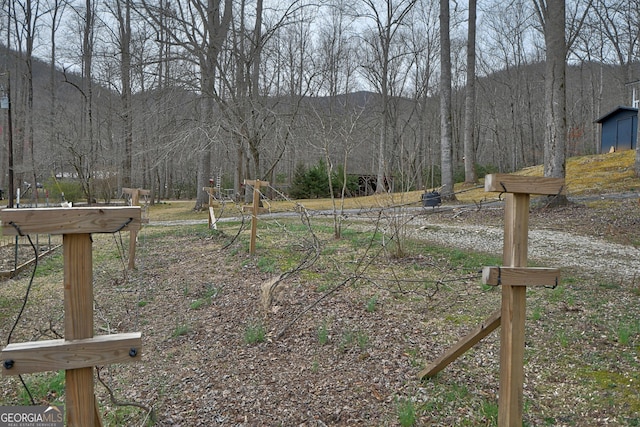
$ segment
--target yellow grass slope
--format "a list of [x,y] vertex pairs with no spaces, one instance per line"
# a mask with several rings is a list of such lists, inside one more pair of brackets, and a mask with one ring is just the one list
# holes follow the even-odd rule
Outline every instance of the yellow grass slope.
[[[593,194],[640,191],[640,179],[636,177],[634,172],[635,150],[628,150],[615,153],[574,157],[567,159],[567,168],[565,180],[566,184],[566,195],[571,196],[576,196]],[[479,201],[488,196],[482,188],[465,193],[459,194],[458,199],[465,202]],[[539,165],[523,169],[515,174],[526,176],[543,176],[543,166]]]
[[[569,158],[567,162],[566,185],[566,195],[571,196],[605,193],[640,191],[640,179],[635,176],[633,168],[635,159],[635,149],[621,152]],[[343,207],[347,209],[367,209],[411,204],[420,206],[422,190],[404,193],[384,194],[345,199]],[[207,212],[193,212],[194,200],[188,201],[172,201],[151,207],[150,220],[207,219]],[[268,203],[272,212],[295,210],[297,203],[311,210],[332,209],[332,201],[328,199],[311,199],[292,201],[273,201]],[[478,202],[498,197],[496,193],[486,193],[483,188],[467,188],[462,184],[457,184],[455,188],[457,200],[464,203]],[[529,176],[543,176],[543,167],[540,165],[523,169],[515,174]],[[233,210],[238,208],[229,205],[223,215],[234,215]],[[335,203],[339,209],[342,200],[336,199]]]

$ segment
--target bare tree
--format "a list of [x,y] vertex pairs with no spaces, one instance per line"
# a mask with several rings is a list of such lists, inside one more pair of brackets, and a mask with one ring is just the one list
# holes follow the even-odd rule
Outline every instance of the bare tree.
[[147,0],[141,0],[151,23],[162,30],[171,44],[184,52],[183,61],[195,65],[198,75],[196,89],[200,92],[198,125],[201,141],[197,156],[196,204],[194,208],[198,211],[207,200],[207,195],[203,188],[207,186],[211,173],[211,154],[212,142],[209,138],[209,128],[217,126],[215,118],[215,92],[217,75],[222,48],[226,41],[232,18],[233,0],[188,0],[175,2],[170,9],[163,4],[157,5]]
[[441,47],[440,60],[440,125],[441,131],[441,182],[442,186],[441,190],[443,198],[450,200],[455,198],[453,183],[452,148],[452,125],[451,121],[452,107],[452,91],[451,87],[452,81],[451,69],[450,36],[450,12],[448,0],[440,0],[440,43]]
[[542,24],[545,41],[546,52],[545,71],[545,136],[544,175],[548,177],[564,178],[566,174],[566,135],[567,131],[566,116],[566,69],[565,10],[565,0],[534,0],[538,17]]
[[25,92],[24,131],[24,146],[23,151],[28,157],[29,166],[25,166],[23,158],[23,171],[29,171],[31,183],[29,187],[33,192],[32,196],[36,204],[38,203],[37,180],[37,170],[34,153],[34,105],[33,78],[34,44],[41,14],[39,1],[27,0],[23,2],[18,2],[14,9],[15,12],[13,16],[17,46],[20,56],[24,59],[26,76],[24,80]]
[[413,171],[418,190],[435,184],[435,166],[439,159],[439,144],[435,148],[433,142],[437,140],[438,128],[434,128],[432,118],[437,116],[437,102],[434,102],[434,94],[438,84],[436,80],[439,56],[438,11],[438,5],[431,2],[419,2],[413,10],[410,22],[411,29],[409,33],[411,38],[407,41],[412,45],[408,49],[414,55],[410,72],[413,83],[413,100],[415,112],[416,130],[416,146],[413,152],[406,152],[406,163]]
[[58,148],[56,127],[57,103],[56,62],[57,64],[57,32],[62,21],[67,4],[67,0],[51,0],[47,7],[50,17],[50,31],[49,35],[50,49],[50,56],[51,66],[49,72],[49,90],[50,88],[49,110],[48,114],[49,118],[49,128],[47,132],[48,138],[48,145],[47,149],[50,154],[49,158],[52,166],[51,170],[55,170],[56,164],[59,154],[55,148]]
[[373,23],[373,27],[368,37],[363,38],[369,49],[370,57],[365,66],[367,79],[378,89],[381,99],[381,124],[378,145],[377,183],[375,191],[379,193],[386,191],[385,181],[390,175],[391,171],[386,158],[386,153],[389,140],[395,137],[395,131],[391,128],[395,126],[393,115],[398,112],[391,106],[391,96],[394,84],[393,73],[394,62],[402,57],[394,55],[393,49],[399,35],[401,28],[407,25],[405,19],[416,3],[416,0],[405,0],[395,3],[390,0],[379,2],[372,0],[363,0],[366,9],[364,16]]
[[88,143],[89,154],[85,157],[80,157],[76,164],[76,170],[81,179],[87,199],[90,205],[93,198],[92,180],[93,168],[96,163],[97,152],[94,143],[93,116],[93,91],[92,70],[94,47],[95,4],[90,0],[85,0],[85,4],[84,27],[82,33],[82,86],[83,114],[81,118],[81,139]]
[[469,0],[468,25],[467,50],[467,58],[465,106],[464,141],[464,152],[465,182],[470,183],[475,183],[477,179],[475,168],[476,159],[475,152],[474,130],[475,124],[475,78],[475,62],[476,40],[476,12],[477,4],[476,0]]
[[132,67],[131,44],[132,40],[131,15],[132,6],[131,0],[114,0],[112,4],[106,4],[117,23],[117,35],[114,40],[117,47],[119,58],[120,84],[120,95],[122,107],[120,113],[123,125],[123,144],[124,152],[121,160],[120,175],[120,187],[132,187],[132,168],[133,132],[132,89],[131,79]]

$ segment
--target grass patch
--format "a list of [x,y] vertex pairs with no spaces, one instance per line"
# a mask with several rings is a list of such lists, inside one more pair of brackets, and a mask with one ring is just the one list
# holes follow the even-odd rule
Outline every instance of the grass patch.
[[346,352],[353,348],[358,347],[362,351],[366,350],[369,344],[369,336],[362,331],[351,329],[347,329],[342,334],[339,346],[340,351]]
[[580,374],[599,391],[601,398],[606,399],[608,405],[615,407],[625,407],[629,409],[631,413],[640,413],[640,371],[623,373],[604,370],[598,370],[582,369]]
[[191,330],[190,326],[187,324],[177,324],[173,331],[171,335],[172,338],[174,338],[188,334]]
[[[65,387],[65,371],[61,370],[54,373],[42,373],[31,375],[26,382],[27,386],[33,397],[36,403],[46,402],[52,405],[60,405],[64,404],[62,399],[64,395]],[[23,387],[19,394],[19,405],[24,406],[28,406],[32,405],[29,395]]]
[[403,427],[410,427],[415,425],[417,420],[416,415],[416,410],[414,402],[409,398],[405,399],[399,399],[397,402],[397,412],[399,424]]
[[624,346],[628,346],[632,343],[632,338],[636,335],[640,333],[640,321],[636,320],[626,319],[622,319],[618,324],[616,330],[616,334],[618,343]]
[[216,287],[208,286],[203,296],[190,303],[190,309],[197,310],[207,306],[211,305],[213,298],[218,295],[219,291]]
[[378,297],[376,294],[367,300],[366,305],[366,311],[370,313],[375,312],[377,308],[378,301]]
[[268,257],[263,256],[258,259],[257,266],[260,271],[266,273],[275,273],[276,271],[276,261]]
[[264,342],[266,337],[266,329],[261,321],[254,320],[247,325],[244,332],[244,342],[247,344],[252,345]]
[[[193,209],[195,205],[195,201],[191,200],[175,200],[169,202],[161,203],[157,203],[149,207],[149,217],[151,221],[163,221],[186,220],[207,220],[208,216],[208,210],[196,211]],[[220,212],[217,208],[214,211],[217,217]]]
[[49,256],[39,258],[38,263],[38,267],[35,274],[35,278],[42,278],[47,277],[53,274],[59,273],[63,268],[63,255],[60,249],[55,252],[55,253]]
[[482,415],[487,421],[487,425],[493,426],[497,425],[499,408],[497,402],[490,400],[485,400],[482,402],[481,411]]
[[326,320],[318,327],[317,331],[317,335],[318,341],[321,345],[325,345],[328,343],[329,339],[329,332],[328,321]]

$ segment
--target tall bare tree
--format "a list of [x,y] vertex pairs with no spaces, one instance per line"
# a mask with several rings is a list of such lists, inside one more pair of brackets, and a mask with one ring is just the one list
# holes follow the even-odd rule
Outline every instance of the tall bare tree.
[[475,140],[474,136],[475,118],[475,99],[476,95],[475,90],[476,32],[476,14],[477,4],[476,0],[469,0],[468,25],[467,50],[467,59],[465,105],[464,142],[464,152],[465,182],[470,183],[475,183],[477,179],[475,168],[476,159],[475,152]]
[[453,144],[452,137],[452,82],[450,42],[450,15],[449,0],[440,0],[440,44],[441,48],[440,55],[440,125],[441,133],[440,137],[441,143],[441,191],[443,199],[455,199],[453,178],[452,149]]
[[50,18],[49,38],[50,48],[50,58],[51,66],[49,70],[49,87],[50,93],[48,117],[49,115],[49,128],[47,132],[48,138],[48,145],[47,149],[50,154],[49,158],[51,162],[50,166],[52,171],[61,166],[60,164],[56,164],[60,155],[58,151],[56,124],[57,107],[57,84],[56,80],[57,48],[57,32],[62,21],[67,4],[67,0],[50,0],[47,7]]
[[82,34],[82,86],[83,114],[81,118],[81,139],[88,144],[89,155],[81,158],[77,162],[76,170],[81,178],[88,201],[90,205],[93,199],[92,179],[93,168],[96,163],[97,151],[94,142],[93,115],[93,92],[92,69],[94,50],[95,9],[95,3],[91,0],[85,0],[85,5],[84,26]]
[[185,63],[192,64],[197,68],[198,76],[196,89],[200,94],[198,110],[199,114],[196,130],[200,140],[197,157],[196,203],[194,207],[198,211],[207,200],[207,194],[203,189],[208,186],[208,182],[211,175],[211,156],[212,142],[209,130],[215,123],[215,93],[221,52],[228,35],[233,12],[233,0],[187,0],[175,2],[170,7],[147,0],[142,0],[148,18],[157,28],[161,26],[171,44],[182,50]]
[[34,153],[34,88],[33,75],[34,45],[38,29],[40,14],[40,2],[36,0],[26,0],[23,2],[18,2],[14,10],[16,12],[13,16],[16,32],[15,37],[19,53],[25,64],[25,77],[24,81],[25,93],[24,129],[24,146],[23,151],[28,157],[28,165],[26,165],[23,158],[23,171],[29,171],[30,175],[32,194],[34,200],[36,204],[38,203],[37,194],[37,170]]
[[131,11],[132,7],[131,0],[114,0],[113,4],[108,4],[110,11],[117,23],[117,36],[114,41],[117,45],[119,60],[121,91],[120,95],[122,106],[120,114],[123,125],[123,155],[121,160],[120,175],[121,178],[120,187],[132,187],[132,163],[133,139],[132,85],[131,83],[132,73],[132,66],[131,45],[132,39],[131,16]]
[[390,139],[395,137],[395,132],[391,129],[395,124],[393,120],[394,110],[391,103],[391,96],[394,84],[393,77],[393,62],[400,57],[393,55],[393,48],[402,27],[406,25],[405,19],[416,3],[416,0],[404,0],[397,2],[390,0],[379,1],[373,0],[363,0],[365,7],[364,16],[373,23],[373,28],[368,36],[363,39],[368,46],[371,55],[365,66],[367,78],[371,81],[379,92],[381,99],[381,124],[378,145],[377,181],[376,192],[380,193],[386,191],[385,183],[387,176],[391,174],[391,168],[386,159],[387,147]]
[[565,0],[534,0],[537,13],[543,28],[546,49],[545,72],[545,135],[544,158],[544,175],[548,177],[564,178],[566,174],[566,136],[567,132],[566,113],[566,56],[567,52],[565,34]]

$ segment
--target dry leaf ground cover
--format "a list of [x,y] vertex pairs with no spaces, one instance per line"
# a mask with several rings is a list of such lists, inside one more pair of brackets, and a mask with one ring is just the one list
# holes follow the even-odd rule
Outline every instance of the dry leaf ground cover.
[[[142,363],[100,367],[100,376],[119,402],[131,402],[153,411],[152,415],[139,406],[116,405],[102,384],[95,385],[105,425],[117,426],[247,426],[398,425],[471,426],[496,424],[500,341],[496,331],[433,379],[418,381],[416,374],[500,305],[499,290],[481,285],[478,272],[482,266],[500,264],[500,247],[490,254],[434,245],[423,239],[412,240],[413,218],[438,223],[501,224],[501,210],[481,210],[410,213],[400,224],[388,213],[367,222],[345,218],[343,237],[335,240],[329,219],[273,218],[259,223],[256,255],[248,255],[249,227],[238,222],[220,223],[218,231],[208,231],[205,225],[159,227],[146,226],[140,234],[136,271],[127,272],[125,256],[129,235],[94,235],[95,326],[97,334],[142,331],[144,344]],[[556,289],[529,289],[527,296],[527,333],[525,357],[524,416],[527,426],[640,426],[640,279],[615,280],[615,274],[568,270]],[[640,242],[638,200],[606,200],[558,210],[532,210],[531,227],[569,230],[577,234],[596,235],[634,247]],[[41,260],[24,312],[12,335],[12,342],[54,338],[62,334],[62,254],[58,252]],[[5,343],[24,298],[30,271],[0,285],[1,336]],[[37,402],[64,400],[63,373],[24,376]],[[26,404],[24,388],[15,377],[1,377],[2,405]],[[265,306],[263,286],[285,273]],[[402,256],[398,256],[397,238],[402,242]]]

